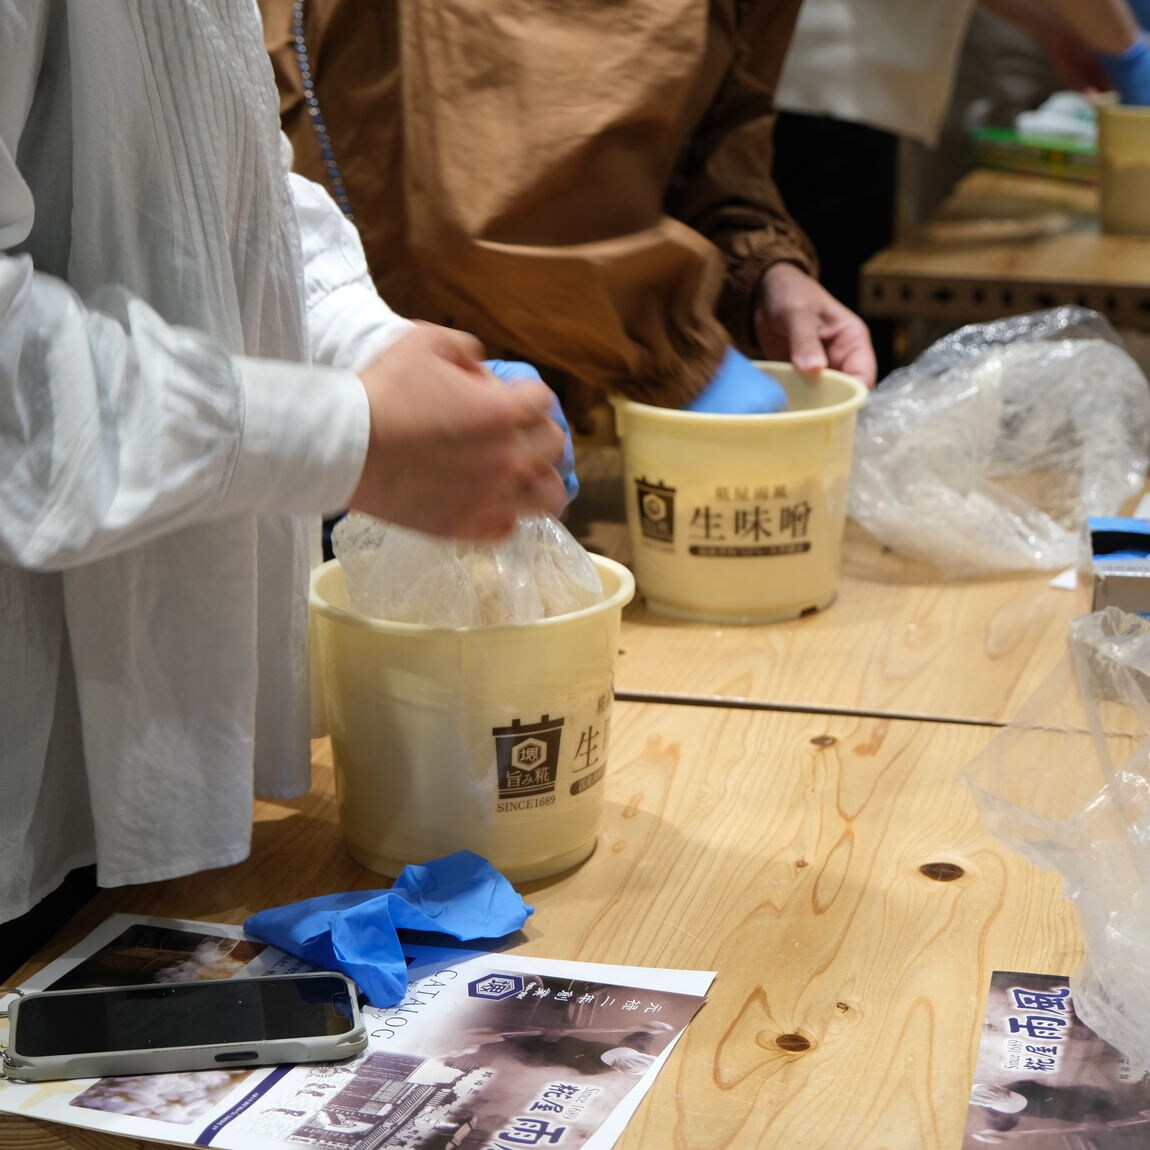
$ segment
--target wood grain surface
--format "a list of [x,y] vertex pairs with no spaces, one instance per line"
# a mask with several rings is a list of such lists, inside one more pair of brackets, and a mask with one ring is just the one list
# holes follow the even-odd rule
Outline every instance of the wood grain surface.
[[[835,601],[822,611],[791,621],[751,626],[721,626],[668,619],[646,609],[641,592],[625,611],[615,685],[626,696],[682,698],[997,723],[1006,722],[1066,652],[1069,620],[1091,609],[1086,588],[1069,591],[1050,586],[1053,571],[952,581],[935,569],[887,551],[860,526],[847,521],[842,574]],[[573,533],[588,547],[627,564],[630,552],[622,500],[621,465],[617,448],[606,442],[580,455],[583,492],[571,509]]]
[[[520,887],[536,910],[513,949],[524,954],[719,972],[710,996],[617,1145],[623,1150],[708,1150],[723,1147],[824,1150],[958,1150],[991,970],[1069,973],[1081,954],[1075,914],[1059,893],[1059,880],[999,844],[983,827],[960,773],[997,733],[991,728],[866,716],[798,714],[736,708],[622,702],[614,707],[605,817],[596,852],[580,869]],[[255,909],[333,890],[387,885],[349,860],[341,844],[326,743],[316,743],[315,788],[304,800],[259,804],[250,861],[188,878],[104,893],[43,952],[46,961],[115,910],[239,923]],[[2,1115],[0,1149],[11,1150],[128,1150],[138,1142]]]

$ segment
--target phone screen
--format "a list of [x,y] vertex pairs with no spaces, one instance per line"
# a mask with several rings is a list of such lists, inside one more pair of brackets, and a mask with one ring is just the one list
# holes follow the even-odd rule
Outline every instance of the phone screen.
[[236,1043],[345,1034],[353,1028],[353,1012],[346,984],[341,978],[273,976],[262,978],[177,983],[51,994],[27,998],[18,1005],[13,1050],[26,1058],[127,1050]]

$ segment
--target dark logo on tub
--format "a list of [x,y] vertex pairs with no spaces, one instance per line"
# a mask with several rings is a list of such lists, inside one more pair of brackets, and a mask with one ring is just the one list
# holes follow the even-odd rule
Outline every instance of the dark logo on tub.
[[544,714],[538,723],[524,724],[517,718],[510,726],[491,729],[496,743],[499,803],[497,809],[501,812],[549,805],[554,802],[562,731],[565,720],[561,717],[553,719]]
[[643,537],[660,542],[674,543],[674,509],[676,489],[659,483],[653,483],[644,478],[635,478],[635,492],[637,500],[640,529]]

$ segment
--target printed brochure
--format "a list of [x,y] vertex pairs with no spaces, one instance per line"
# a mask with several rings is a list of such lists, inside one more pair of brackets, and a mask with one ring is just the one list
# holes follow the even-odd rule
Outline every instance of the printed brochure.
[[[164,1143],[234,1150],[373,1150],[384,1147],[417,1150],[516,1150],[535,1146],[603,1150],[612,1147],[709,989],[715,973],[616,966],[405,944],[409,968],[408,996],[392,1010],[363,1007],[370,1038],[367,1052],[345,1063],[151,1075],[31,1084],[0,1079],[0,1111]],[[244,935],[240,927],[118,914],[21,987],[26,991],[286,973],[309,968],[303,962]]]
[[992,980],[971,1094],[962,1150],[982,1150],[990,1144],[1026,1150],[1145,1150],[1150,1144],[1150,1076],[1086,1026],[1076,1015],[1068,977],[995,971]]

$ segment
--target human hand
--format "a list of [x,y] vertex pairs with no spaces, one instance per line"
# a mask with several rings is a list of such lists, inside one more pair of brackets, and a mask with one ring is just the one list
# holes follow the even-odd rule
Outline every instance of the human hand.
[[855,376],[869,387],[874,387],[878,367],[868,329],[862,319],[839,302],[816,280],[793,264],[778,263],[768,268],[760,282],[760,301],[755,313],[756,332],[765,358],[789,361],[802,373],[812,375],[827,367]]
[[782,387],[774,377],[758,368],[747,358],[732,347],[727,350],[710,382],[684,409],[694,412],[725,414],[761,414],[782,411],[787,407],[787,396]]
[[371,408],[370,438],[363,473],[350,503],[353,509],[430,534],[482,541],[508,536],[520,514],[561,513],[566,504],[564,486],[555,467],[564,451],[564,434],[551,416],[553,392],[532,380],[509,389],[480,365],[481,345],[472,336],[423,323],[388,348],[359,374]]
[[[579,485],[575,470],[574,450],[569,426],[557,396],[552,393],[551,416],[565,434],[563,454],[558,466],[559,473],[566,489],[568,503],[578,495]],[[482,363],[490,372],[505,383],[513,385],[525,380],[543,382],[539,373],[533,366],[525,362],[501,360],[487,360]]]

